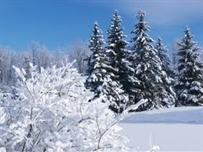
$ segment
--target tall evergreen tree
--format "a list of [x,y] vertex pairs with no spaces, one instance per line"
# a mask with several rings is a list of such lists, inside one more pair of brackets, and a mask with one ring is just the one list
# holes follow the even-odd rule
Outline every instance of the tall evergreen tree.
[[162,77],[163,85],[164,89],[165,87],[166,92],[168,95],[168,97],[171,102],[168,102],[169,105],[174,105],[175,103],[176,97],[175,88],[174,90],[175,79],[176,75],[174,69],[173,69],[171,61],[168,54],[167,53],[168,50],[166,46],[163,45],[162,40],[161,38],[158,38],[158,40],[156,44],[155,49],[157,49],[159,58],[160,58],[162,66],[162,73],[163,79]]
[[168,77],[162,69],[162,63],[157,51],[152,44],[153,40],[148,36],[147,32],[149,31],[149,27],[147,22],[145,22],[145,13],[139,10],[137,18],[139,21],[134,27],[133,31],[132,32],[135,36],[132,40],[133,45],[129,58],[130,59],[132,63],[132,67],[134,70],[133,76],[130,77],[134,79],[132,82],[133,82],[133,89],[132,87],[134,98],[134,102],[136,103],[140,100],[148,100],[148,102],[143,105],[138,109],[140,110],[144,110],[163,107],[173,103],[174,101],[174,96],[166,90],[166,87],[164,81],[167,81]]
[[97,22],[95,22],[94,25],[93,33],[89,42],[89,48],[91,52],[91,54],[88,59],[88,66],[86,70],[86,74],[88,77],[85,84],[87,88],[94,92],[95,93],[95,97],[100,95],[101,91],[101,89],[102,88],[98,87],[102,85],[104,81],[104,77],[106,73],[106,70],[104,70],[103,65],[104,63],[105,65],[104,52],[104,46],[105,40],[104,42],[103,36],[101,30],[100,30]]
[[[126,68],[125,59],[126,51],[125,53],[127,42],[123,39],[126,37],[123,32],[122,23],[122,21],[118,11],[116,9],[111,20],[111,23],[108,29],[107,34],[108,35],[107,40],[107,45],[106,47],[107,51],[107,55],[109,59],[112,71],[108,71],[113,74],[111,74],[111,79],[118,84],[122,89],[126,82]],[[127,103],[126,102],[126,101],[121,100],[123,101],[116,101],[117,106],[120,106],[125,107]]]
[[110,61],[111,66],[116,70],[114,72],[116,76],[117,74],[118,79],[122,78],[123,71],[124,67],[123,66],[122,61],[125,57],[125,48],[127,44],[128,43],[124,40],[122,39],[126,37],[123,33],[123,30],[121,22],[122,22],[121,18],[119,15],[117,10],[116,9],[113,15],[113,19],[112,17],[111,23],[107,32],[108,37],[107,38],[107,43],[108,43],[107,47],[107,51],[109,55]]
[[196,43],[192,41],[193,36],[192,36],[188,27],[187,27],[184,33],[184,36],[178,44],[180,47],[178,54],[179,56],[178,72],[179,70],[178,78],[178,82],[176,85],[178,99],[176,105],[177,106],[182,106],[180,105],[189,106],[196,106],[203,105],[203,65],[199,60],[199,54],[197,53],[198,49],[196,46]]
[[120,95],[123,94],[123,90],[122,90],[120,85],[119,82],[113,80],[111,79],[115,76],[113,72],[114,70],[110,63],[111,63],[109,57],[108,58],[108,53],[104,48],[104,41],[102,37],[101,31],[100,31],[97,23],[95,23],[93,33],[91,37],[89,46],[91,53],[90,57],[89,58],[87,71],[86,73],[88,77],[87,76],[86,84],[85,84],[87,89],[88,88],[95,94],[93,99],[103,96],[103,102],[109,102],[110,104],[110,109],[111,109],[115,112],[121,112],[125,108],[117,101],[125,101],[124,96]]

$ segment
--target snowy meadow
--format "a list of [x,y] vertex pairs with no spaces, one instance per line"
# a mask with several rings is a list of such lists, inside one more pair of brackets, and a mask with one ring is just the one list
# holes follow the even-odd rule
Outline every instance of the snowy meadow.
[[155,110],[146,112],[141,112],[130,115],[120,122],[120,124],[123,128],[122,133],[123,135],[127,136],[130,141],[128,144],[132,147],[144,152],[153,146],[158,145],[160,149],[157,151],[166,152],[203,152],[203,107],[180,107],[178,108],[171,108],[159,110]]

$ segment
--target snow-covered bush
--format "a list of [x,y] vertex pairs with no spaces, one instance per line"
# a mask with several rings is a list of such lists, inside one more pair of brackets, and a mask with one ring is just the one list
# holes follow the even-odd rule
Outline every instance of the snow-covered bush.
[[[53,67],[46,69],[41,68],[41,73],[37,72],[39,71],[36,66],[30,65],[30,78],[26,79],[26,70],[14,67],[18,77],[18,84],[13,94],[6,98],[1,98],[0,105],[0,147],[10,152],[11,151],[56,152],[69,151],[73,152],[92,151],[126,151],[130,150],[124,145],[128,140],[117,133],[120,129],[117,124],[120,117],[108,109],[109,105],[108,103],[103,103],[100,101],[87,102],[92,97],[92,93],[85,89],[83,80],[85,79],[77,73],[79,72],[72,68],[70,63],[59,68]],[[102,96],[96,100],[101,100],[106,97]]]
[[[103,95],[91,102],[87,101],[94,96],[91,92],[85,89],[84,84],[84,79],[75,69],[71,68],[71,63],[58,68],[56,66],[46,69],[41,68],[41,74],[36,66],[31,65],[29,70],[30,74],[30,78],[27,79],[25,70],[15,67],[14,68],[17,74],[18,79],[18,83],[17,87],[13,89],[12,93],[4,97],[0,97],[0,152],[11,152],[15,151],[30,152],[89,152],[93,151],[98,152],[113,152],[117,151],[121,152],[133,151],[126,146],[127,141],[129,140],[118,133],[122,129],[118,126],[118,122],[127,114],[128,109],[121,114],[116,114],[109,109],[109,103],[102,103],[101,101],[105,100],[106,102],[107,96]],[[148,101],[143,100],[129,109],[137,109],[139,105]]]

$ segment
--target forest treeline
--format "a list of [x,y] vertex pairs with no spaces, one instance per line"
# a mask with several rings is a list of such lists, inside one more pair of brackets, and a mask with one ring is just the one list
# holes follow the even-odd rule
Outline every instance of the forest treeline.
[[24,51],[17,51],[13,50],[8,47],[1,46],[0,49],[0,82],[1,86],[0,88],[10,86],[15,86],[16,82],[15,69],[14,71],[13,66],[15,66],[26,69],[29,68],[29,63],[32,63],[38,67],[39,73],[40,71],[40,67],[47,68],[53,65],[55,65],[59,66],[62,64],[76,60],[74,64],[74,68],[75,67],[78,69],[79,73],[83,73],[85,69],[86,63],[84,59],[86,55],[87,57],[88,50],[87,46],[84,41],[83,43],[82,41],[79,41],[64,49],[53,50],[55,51],[50,50],[44,45],[37,42],[32,42],[28,48]]
[[85,85],[89,89],[94,92],[94,96],[93,100],[104,94],[107,98],[102,102],[110,101],[111,103],[109,108],[116,112],[120,113],[128,107],[133,105],[141,101],[147,101],[139,107],[136,111],[164,108],[175,106],[203,106],[203,63],[200,59],[200,55],[199,53],[200,49],[193,40],[193,37],[188,26],[184,31],[183,36],[177,44],[176,61],[174,66],[168,54],[168,50],[164,45],[161,38],[157,38],[156,42],[150,37],[148,33],[150,29],[149,23],[145,20],[146,14],[142,11],[137,12],[137,20],[131,32],[131,41],[125,41],[126,36],[123,31],[122,21],[118,11],[115,11],[107,32],[107,38],[104,40],[99,24],[95,22],[91,38],[89,43],[90,55],[88,58],[87,69],[85,74],[87,77]]
[[[95,21],[93,32],[88,43],[79,42],[66,49],[53,51],[48,50],[45,45],[42,45],[38,43],[32,43],[26,51],[14,51],[6,47],[0,46],[0,79],[1,89],[8,88],[16,85],[16,78],[13,66],[15,66],[26,69],[29,69],[29,63],[32,63],[38,67],[39,73],[42,66],[45,69],[53,65],[60,66],[65,63],[71,62],[76,59],[74,65],[78,70],[78,72],[86,76],[87,76],[86,87],[95,93],[95,98],[101,94],[101,93],[108,94],[108,100],[112,100],[112,110],[117,111],[122,111],[125,107],[136,103],[142,99],[146,99],[150,101],[148,105],[146,105],[139,110],[154,108],[167,107],[173,105],[178,105],[177,101],[187,102],[184,100],[198,100],[193,94],[199,91],[190,90],[192,86],[195,87],[202,87],[196,80],[201,81],[202,75],[201,71],[197,72],[201,67],[202,62],[201,55],[202,51],[193,40],[193,37],[188,27],[184,30],[183,37],[178,39],[170,50],[163,44],[163,40],[160,38],[154,40],[147,34],[150,28],[148,22],[145,21],[145,13],[140,11],[137,15],[137,22],[134,26],[132,32],[127,36],[132,38],[127,41],[126,36],[123,31],[122,21],[118,11],[115,11],[107,32],[106,40],[103,36],[103,34],[99,28],[99,24]],[[190,83],[184,86],[183,87],[182,83]],[[181,97],[177,97],[177,94],[181,94]],[[193,95],[188,97],[189,92]],[[191,81],[187,80],[187,76]],[[171,55],[169,58],[169,51]],[[184,89],[186,86],[187,90]]]

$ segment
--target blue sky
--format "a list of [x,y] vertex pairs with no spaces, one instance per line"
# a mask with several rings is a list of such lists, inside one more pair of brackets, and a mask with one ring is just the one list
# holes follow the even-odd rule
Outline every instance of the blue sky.
[[190,27],[191,31],[194,36],[194,40],[198,42],[199,46],[203,46],[203,0],[130,0],[76,0],[0,0],[0,45],[8,47],[15,50],[25,50],[30,45],[32,41],[36,41],[47,46],[50,50],[64,48],[78,41],[88,41],[92,32],[94,21],[97,20],[101,29],[103,30],[104,36],[112,18],[113,10],[118,9],[123,21],[123,25],[125,34],[128,35],[127,40],[133,37],[130,33],[134,25],[137,21],[135,17],[138,10],[143,9],[147,14],[146,18],[151,27],[150,35],[153,39],[157,39],[157,37],[161,37],[166,45],[170,48],[175,39],[182,37],[186,24]]

